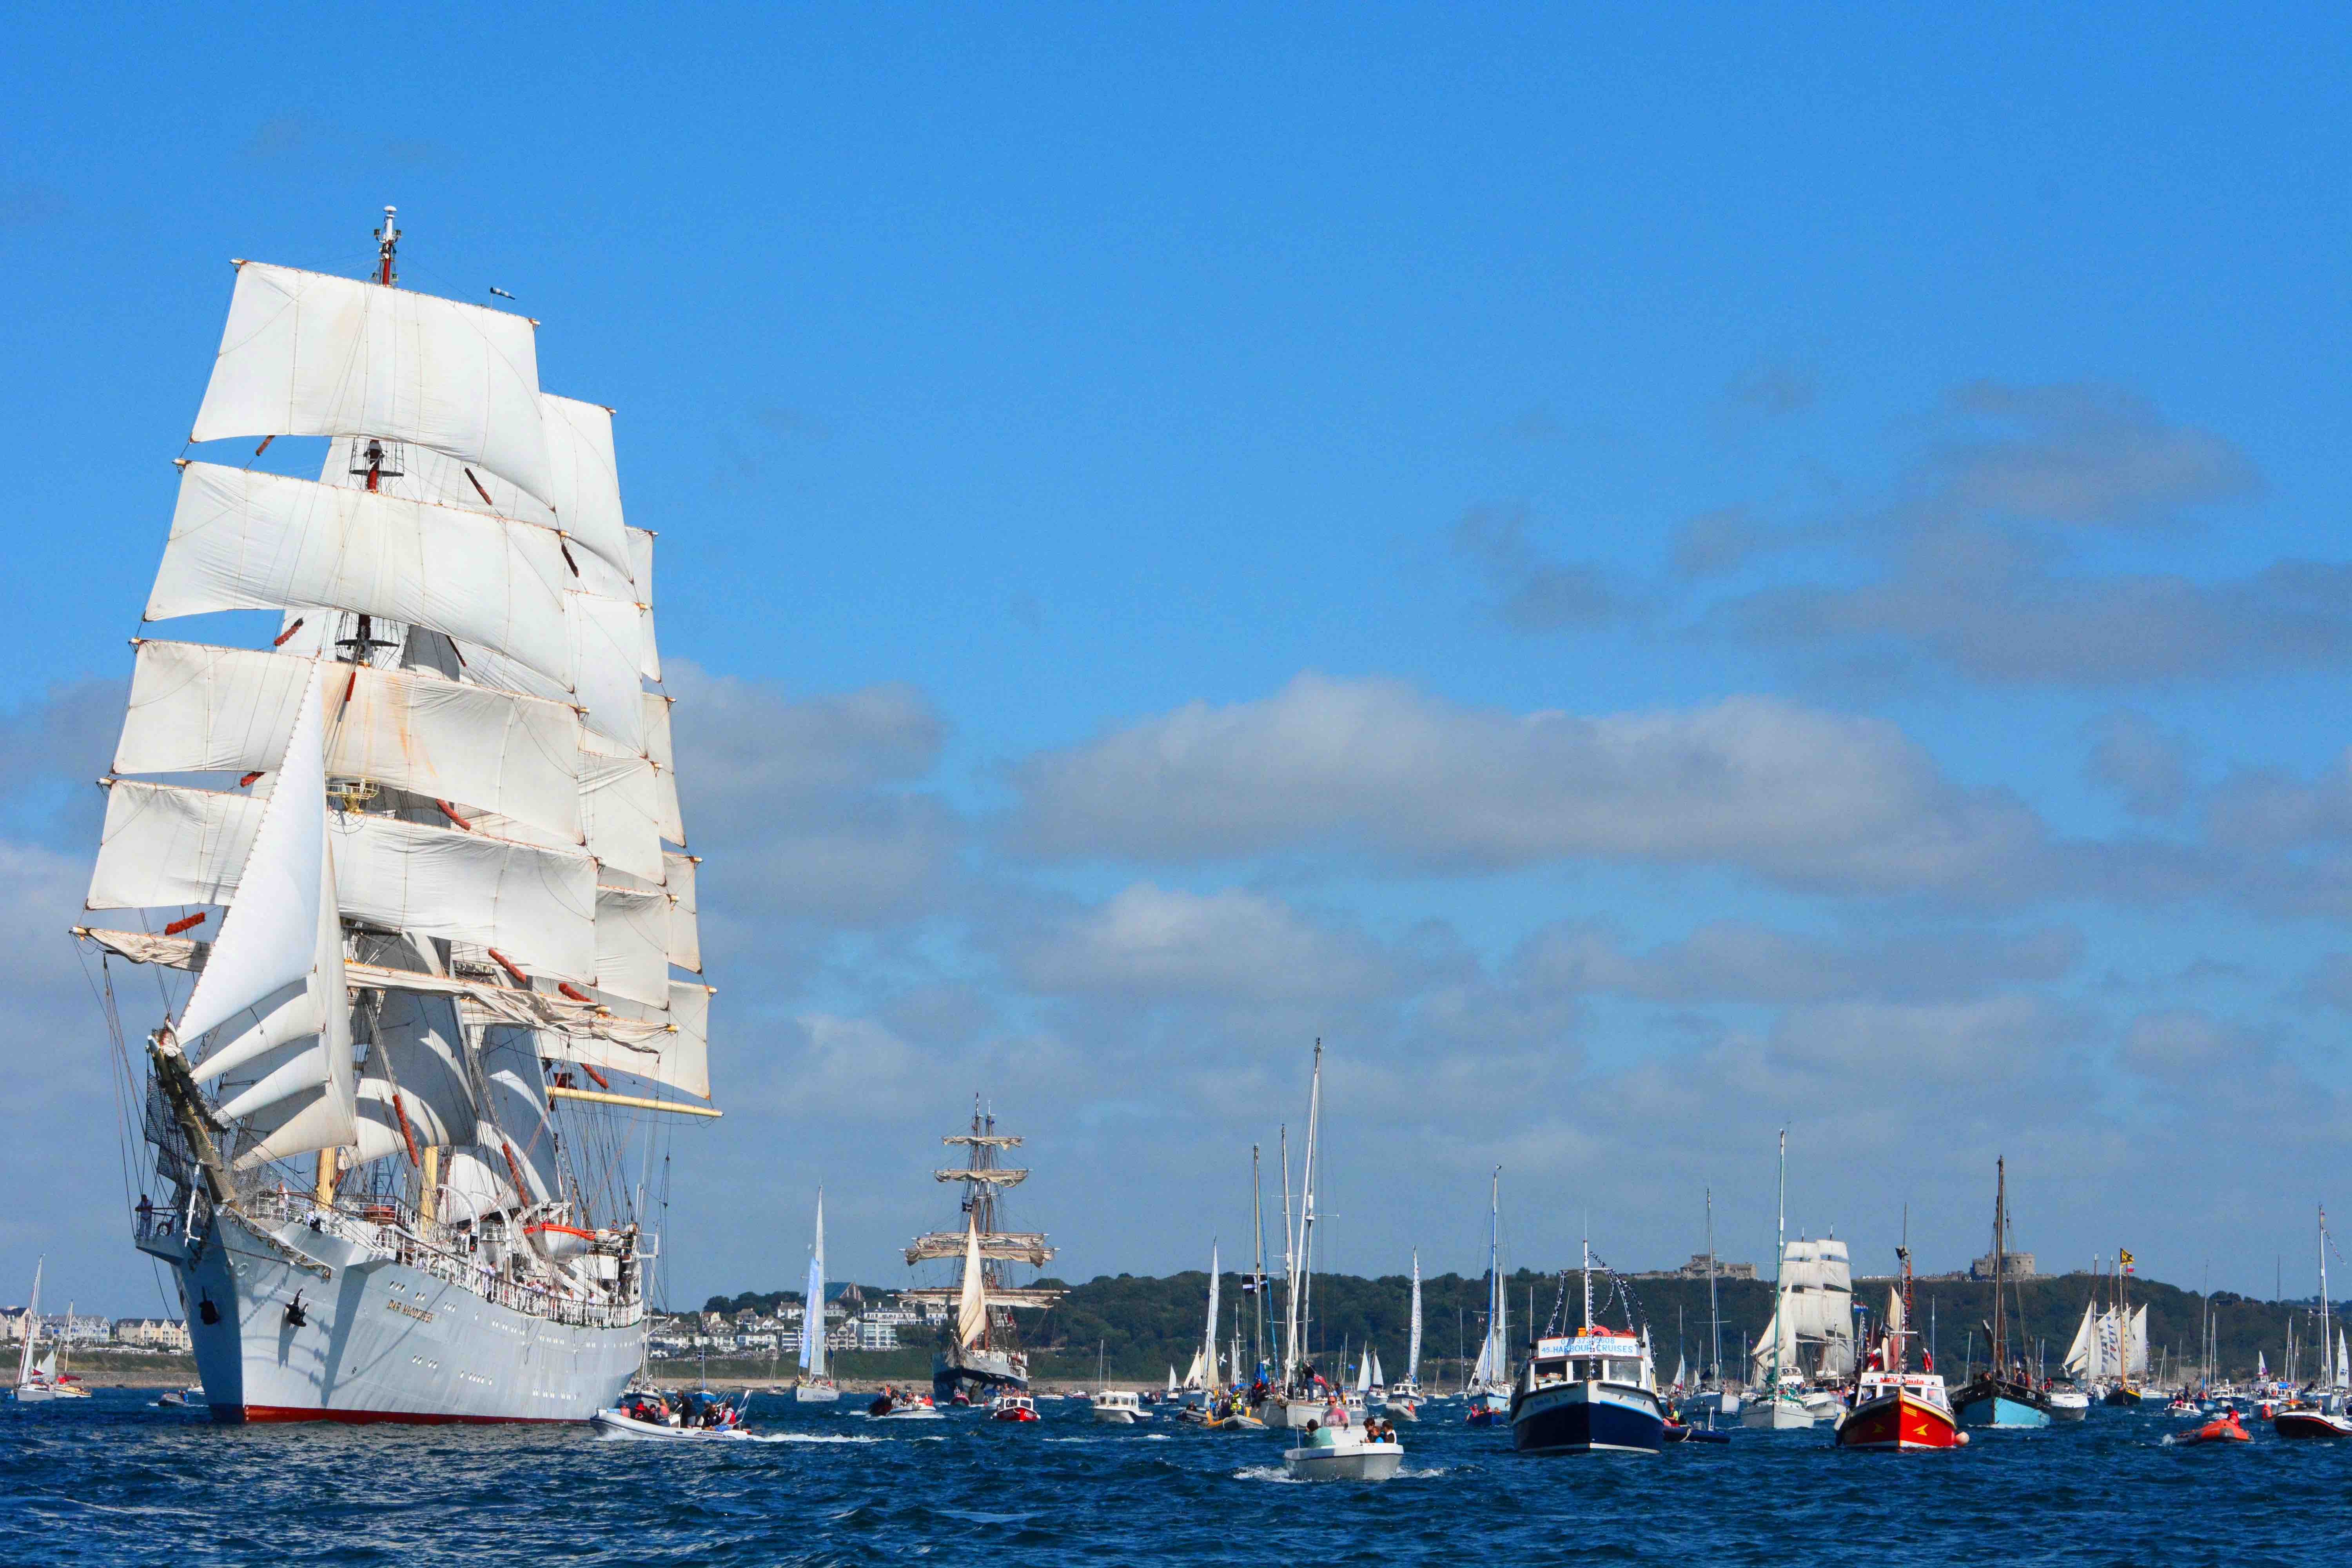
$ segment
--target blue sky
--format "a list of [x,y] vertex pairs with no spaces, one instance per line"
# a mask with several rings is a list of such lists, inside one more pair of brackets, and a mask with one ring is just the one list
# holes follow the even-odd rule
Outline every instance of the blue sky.
[[2022,1244],[2071,1261],[2130,1244],[2154,1273],[2267,1290],[2275,1253],[2309,1259],[2309,1210],[2343,1163],[2344,860],[2352,796],[2335,698],[2352,654],[2343,522],[2347,25],[2318,9],[1875,7],[1785,13],[1404,7],[403,12],[241,9],[165,27],[137,10],[16,16],[0,55],[0,247],[19,305],[0,320],[0,439],[20,508],[0,681],[12,745],[0,786],[27,1135],[1,1154],[0,1282],[46,1252],[135,1310],[147,1272],[116,1228],[98,1019],[58,931],[79,900],[120,683],[238,256],[356,274],[383,203],[401,206],[404,283],[538,316],[544,384],[614,405],[631,520],[662,533],[657,594],[719,1005],[720,1124],[682,1139],[676,1245],[680,1294],[792,1282],[814,1184],[833,1194],[835,1258],[885,1280],[898,1239],[940,1218],[929,1142],[980,1089],[1034,1140],[1022,1216],[1057,1234],[1069,1273],[1181,1267],[1246,1224],[1246,1145],[1301,1114],[1307,1043],[1331,1041],[1336,1260],[1352,1268],[1475,1266],[1486,1167],[1499,1160],[1519,1259],[1564,1259],[1585,1206],[1614,1259],[1670,1262],[1699,1245],[1699,1189],[1713,1184],[1727,1254],[1768,1250],[1772,1130],[1792,1121],[1794,1220],[1884,1262],[1905,1202],[1927,1263],[1981,1250],[1995,1152],[2019,1178]]

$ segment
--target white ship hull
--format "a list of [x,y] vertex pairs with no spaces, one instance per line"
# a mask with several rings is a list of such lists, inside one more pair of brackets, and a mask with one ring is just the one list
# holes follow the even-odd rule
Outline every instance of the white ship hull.
[[[642,1320],[619,1327],[574,1325],[507,1307],[435,1274],[290,1221],[273,1232],[282,1245],[327,1267],[331,1279],[300,1266],[234,1214],[223,1213],[194,1255],[173,1258],[185,1289],[193,1346],[207,1404],[216,1420],[437,1423],[584,1422],[615,1403],[642,1363],[646,1333]],[[299,1295],[304,1323],[289,1323],[288,1310]]]

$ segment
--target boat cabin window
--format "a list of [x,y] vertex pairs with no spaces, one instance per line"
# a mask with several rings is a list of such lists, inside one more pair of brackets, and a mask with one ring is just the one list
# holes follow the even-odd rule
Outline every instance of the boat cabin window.
[[1540,1380],[1562,1378],[1568,1375],[1566,1360],[1559,1359],[1537,1361],[1535,1367],[1536,1377]]

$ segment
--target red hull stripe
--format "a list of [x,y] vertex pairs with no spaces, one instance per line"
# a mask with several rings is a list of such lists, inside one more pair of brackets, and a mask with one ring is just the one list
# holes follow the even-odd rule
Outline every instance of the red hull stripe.
[[215,1413],[231,1420],[278,1423],[322,1421],[345,1424],[478,1425],[527,1424],[579,1425],[570,1418],[515,1417],[439,1413],[290,1407],[214,1405]]

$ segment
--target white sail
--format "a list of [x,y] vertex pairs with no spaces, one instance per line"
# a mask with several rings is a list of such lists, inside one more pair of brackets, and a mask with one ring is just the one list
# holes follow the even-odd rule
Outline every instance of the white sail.
[[[569,689],[574,682],[572,637],[566,604],[571,576],[557,531],[443,507],[259,472],[191,462],[184,470],[170,535],[143,619],[152,621],[215,611],[322,605],[422,626],[504,653]],[[635,639],[626,651],[634,683]]]
[[663,803],[656,768],[640,755],[607,756],[590,754],[582,757],[576,803],[587,848],[600,862],[656,884],[666,877],[661,838]]
[[642,700],[646,752],[657,770],[660,837],[668,843],[683,847],[687,843],[676,782],[670,710],[671,700],[661,694],[645,693]]
[[626,1037],[616,1032],[576,1033],[543,1030],[540,1047],[546,1058],[592,1066],[602,1071],[626,1073],[657,1084],[666,1085],[707,1100],[711,1095],[708,1061],[708,1018],[711,988],[698,983],[673,981],[669,984],[667,1007],[659,1009],[593,990],[586,993],[593,1002],[622,1017],[666,1026],[643,1037]]
[[[327,818],[340,910],[377,926],[497,948],[522,968],[555,978],[592,983],[595,980],[595,863],[583,852],[526,845],[494,837],[370,815],[338,813]],[[261,802],[244,796],[120,779],[111,785],[103,836],[88,899],[89,908],[151,908],[226,903],[233,898],[260,818]]]
[[1202,1359],[1205,1361],[1207,1373],[1203,1386],[1213,1390],[1220,1384],[1216,1376],[1217,1349],[1217,1332],[1220,1312],[1220,1267],[1217,1243],[1213,1240],[1212,1263],[1209,1274],[1206,1324]]
[[958,1321],[958,1340],[966,1350],[978,1345],[985,1336],[987,1325],[987,1310],[984,1294],[984,1273],[977,1229],[977,1219],[968,1219],[968,1236],[959,1301]]
[[[369,780],[483,812],[509,816],[574,845],[583,841],[583,795],[606,787],[603,779],[581,777],[580,720],[571,707],[404,670],[331,664],[332,711],[323,767],[328,775]],[[278,771],[305,693],[320,684],[321,664],[309,658],[161,640],[142,640],[137,653],[129,705],[113,766],[119,774]],[[649,844],[657,837],[663,804],[650,763],[637,763],[646,778],[630,784],[625,806],[616,805],[602,837],[614,850],[642,864],[643,852],[612,841],[627,832]]]
[[2336,1342],[2335,1375],[2332,1386],[2341,1388],[2352,1384],[2352,1351],[2348,1351],[2345,1331],[2339,1330]]
[[823,1379],[828,1374],[824,1309],[825,1272],[823,1197],[821,1187],[817,1198],[814,1237],[804,1289],[803,1319],[800,1366],[811,1379]]
[[[343,969],[344,947],[338,915],[338,888],[331,858],[321,854],[316,862],[320,886],[314,905],[314,966],[303,984],[303,997],[287,1001],[270,1018],[284,1018],[290,1008],[304,1006],[312,1033],[275,1041],[266,1049],[242,1057],[215,1079],[218,1115],[226,1121],[245,1120],[249,1144],[233,1163],[242,1171],[289,1155],[351,1144],[357,1135],[353,1058]],[[235,1041],[205,1064],[238,1054]]]
[[1417,1247],[1412,1256],[1412,1287],[1407,1363],[1405,1377],[1408,1382],[1417,1382],[1419,1358],[1422,1347],[1423,1323],[1422,1283],[1418,1268]]
[[449,996],[403,991],[385,991],[373,1007],[362,1012],[370,1037],[359,1079],[357,1158],[362,1162],[437,1147],[463,1146],[478,1142],[477,1111],[466,1068],[462,1031],[456,1000]]
[[606,886],[596,889],[594,931],[596,949],[595,984],[599,989],[651,1005],[667,1006],[669,994],[668,940],[672,906],[669,895],[663,890],[642,891]]
[[[1181,1386],[1188,1389],[1206,1387],[1206,1374],[1204,1367],[1205,1352],[1196,1348],[1188,1364],[1188,1368]],[[1171,1392],[1174,1391],[1180,1385],[1175,1383],[1171,1370]]]
[[524,1199],[532,1205],[552,1202],[559,1191],[555,1130],[545,1092],[540,1060],[542,1054],[533,1029],[499,1024],[483,1029],[478,1052],[479,1065],[488,1093],[485,1131],[492,1133],[479,1143],[494,1152],[484,1160],[488,1164],[499,1150],[512,1162],[506,1169],[510,1178],[519,1169],[525,1184]]
[[415,443],[478,463],[550,505],[555,497],[537,375],[534,330],[528,318],[376,284],[251,262],[241,263],[219,353],[190,438],[195,441],[254,436],[358,436]]
[[34,1353],[39,1336],[39,1304],[42,1273],[45,1264],[45,1258],[37,1258],[37,1268],[30,1298],[23,1322],[23,1335],[20,1346],[20,1360],[16,1381],[20,1386],[29,1380],[34,1363]]
[[2100,1318],[2092,1303],[2086,1300],[2084,1313],[2062,1363],[2063,1371],[2078,1382],[2089,1383],[2105,1375],[2099,1346]]
[[1377,1348],[1370,1350],[1370,1380],[1373,1387],[1378,1388],[1386,1386]]
[[2132,1310],[2128,1338],[2129,1351],[2129,1364],[2126,1370],[2128,1376],[2136,1378],[2145,1377],[2148,1373],[2149,1357],[2149,1341],[2147,1321],[2147,1308],[2144,1305]]
[[[398,453],[399,473],[380,482],[416,500],[561,529],[570,540],[630,580],[635,579],[638,556],[633,549],[623,518],[609,412],[599,405],[542,393],[540,401],[555,496],[552,505],[527,493],[494,471],[428,448]],[[320,478],[324,484],[364,488],[369,468],[364,436],[333,441]]]
[[318,964],[320,944],[320,911],[326,839],[324,731],[321,697],[313,667],[304,666],[312,677],[292,693],[294,708],[286,745],[278,758],[278,787],[253,811],[254,831],[237,870],[244,895],[230,909],[176,1029],[189,1042],[266,998],[306,979]]

